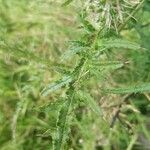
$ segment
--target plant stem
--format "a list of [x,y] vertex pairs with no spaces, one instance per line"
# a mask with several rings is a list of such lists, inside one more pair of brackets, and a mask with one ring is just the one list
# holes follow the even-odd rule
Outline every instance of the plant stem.
[[79,64],[76,66],[73,72],[74,80],[71,82],[70,82],[68,90],[66,92],[67,97],[66,101],[65,106],[61,108],[59,118],[57,124],[58,129],[57,134],[57,136],[54,142],[54,150],[61,150],[62,148],[63,141],[65,129],[66,127],[67,118],[71,104],[74,97],[75,90],[76,90],[74,85],[76,81],[77,81],[81,70],[86,60],[83,56],[80,60]]

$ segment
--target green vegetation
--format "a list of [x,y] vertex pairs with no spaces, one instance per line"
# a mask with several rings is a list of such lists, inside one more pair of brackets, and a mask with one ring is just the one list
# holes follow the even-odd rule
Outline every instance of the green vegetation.
[[150,149],[150,122],[149,118],[150,112],[150,43],[150,0],[68,0],[64,1],[58,0],[0,0],[0,150],[104,150],[146,150]]

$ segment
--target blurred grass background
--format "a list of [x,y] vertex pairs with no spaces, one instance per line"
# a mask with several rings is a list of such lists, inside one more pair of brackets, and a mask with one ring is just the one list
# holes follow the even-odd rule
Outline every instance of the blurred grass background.
[[[42,134],[47,131],[55,118],[47,113],[46,117],[41,114],[30,111],[35,106],[40,106],[52,101],[53,97],[44,99],[40,97],[40,92],[43,87],[44,89],[45,84],[49,83],[57,77],[56,70],[52,67],[59,62],[59,57],[66,49],[66,42],[71,39],[75,39],[79,34],[76,29],[75,12],[74,7],[67,7],[65,8],[61,7],[61,1],[55,1],[49,0],[45,1],[41,0],[0,0],[0,150],[35,149],[51,149],[51,140],[50,136],[43,137],[37,134]],[[41,118],[47,118],[44,120]]]
[[[69,40],[74,40],[80,37],[81,31],[77,29],[79,26],[76,14],[77,3],[69,6],[70,7],[61,7],[62,0],[35,0],[0,0],[0,150],[45,150],[52,149],[52,137],[54,133],[57,111],[57,105],[51,110],[46,110],[43,112],[34,111],[35,108],[48,104],[59,97],[59,93],[55,93],[46,98],[40,97],[40,92],[46,85],[59,77],[57,72],[61,71],[59,66],[66,68],[75,63],[75,59],[69,63],[62,65],[59,58],[67,48],[66,42]],[[135,148],[140,150],[149,149],[150,134],[149,131],[150,98],[148,94],[139,94],[130,97],[129,103],[124,111],[126,117],[128,116],[127,120],[138,125],[133,130],[133,134],[127,131],[126,127],[123,127],[119,124],[116,125],[112,135],[107,124],[103,122],[90,111],[81,106],[81,108],[76,111],[76,118],[72,124],[71,139],[68,144],[70,148],[77,150],[79,149],[90,150],[95,149],[99,150],[104,149],[108,149],[123,150],[133,144],[135,139],[139,139],[135,147]],[[111,57],[116,57],[123,60],[133,61],[131,65],[125,69],[112,74],[109,78],[112,84],[129,84],[142,81],[145,82],[150,80],[150,53],[137,52],[133,51],[128,52],[126,51],[121,54],[113,53]],[[131,21],[129,29],[122,32],[122,35],[125,35],[127,39],[140,43],[145,48],[150,49],[150,36],[149,25],[145,27],[150,21],[150,16],[149,12],[150,8],[148,6],[149,2],[145,0],[145,5],[142,11],[137,14],[139,22],[135,24],[134,20]],[[115,104],[111,101],[119,101],[123,97],[114,95],[109,96],[105,95],[100,95],[94,81],[88,84],[92,94],[93,92],[98,97],[94,97],[99,101],[101,96],[103,100],[101,102],[107,117],[110,118],[113,110],[112,109],[108,110],[106,106]],[[61,91],[61,95],[63,95],[63,91]]]

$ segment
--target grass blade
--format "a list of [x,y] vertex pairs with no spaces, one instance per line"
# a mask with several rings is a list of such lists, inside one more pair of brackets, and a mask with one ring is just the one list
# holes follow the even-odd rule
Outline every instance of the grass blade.
[[70,4],[73,0],[66,0],[62,5],[62,6],[66,6]]

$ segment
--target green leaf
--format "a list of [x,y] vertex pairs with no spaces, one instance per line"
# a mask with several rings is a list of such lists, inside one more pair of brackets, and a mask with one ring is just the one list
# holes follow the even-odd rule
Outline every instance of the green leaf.
[[118,61],[108,61],[100,62],[96,62],[96,60],[95,60],[90,63],[92,64],[89,64],[89,68],[91,75],[97,78],[97,80],[101,81],[105,79],[106,79],[107,76],[110,75],[111,72],[118,69],[122,68],[125,64],[125,63]]
[[120,68],[124,66],[124,63],[119,61],[108,61],[104,62],[94,62],[92,63],[93,67],[101,70],[105,69],[110,70],[114,70]]
[[121,94],[132,93],[136,93],[141,92],[139,93],[146,92],[150,92],[150,83],[144,83],[137,85],[123,88],[109,89],[103,90],[108,93]]
[[99,106],[96,102],[91,96],[90,94],[82,91],[78,91],[78,95],[80,99],[84,101],[85,105],[86,103],[88,107],[89,106],[93,111],[94,112],[99,116],[102,116],[102,113]]
[[120,39],[107,39],[100,41],[98,44],[98,46],[104,48],[102,50],[113,48],[120,48],[127,49],[131,49],[135,50],[143,48],[139,45],[139,44],[131,42],[126,40]]
[[66,0],[62,5],[62,6],[66,6],[70,4],[73,0]]
[[62,55],[61,59],[62,61],[72,57],[74,55],[82,51],[84,51],[88,49],[89,47],[84,43],[80,41],[70,41],[71,45],[70,43],[70,48]]
[[61,150],[62,148],[63,142],[64,144],[64,139],[67,134],[68,124],[68,119],[69,115],[68,115],[70,111],[71,104],[74,96],[74,93],[71,91],[69,91],[69,93],[68,98],[67,98],[65,103],[64,104],[63,106],[62,104],[61,110],[60,110],[57,122],[57,130],[54,141],[53,145],[54,149],[55,150]]
[[43,112],[47,112],[45,113],[50,112],[56,111],[64,104],[65,100],[62,98],[60,98],[60,99],[50,103],[44,105],[33,109],[36,111]]
[[78,53],[79,52],[83,51],[86,49],[83,47],[71,47],[68,51],[64,53],[64,54],[61,58],[62,62],[63,61],[70,58],[74,55]]
[[69,104],[68,106],[68,102],[64,103],[67,105],[63,105],[59,113],[59,117],[57,123],[57,130],[54,142],[54,150],[61,150],[61,148],[63,144],[64,132],[65,132],[66,124],[66,120],[68,111],[65,110],[68,110]]
[[45,88],[42,90],[41,94],[44,96],[46,96],[52,92],[59,89],[72,81],[72,77],[70,76],[66,76],[64,77],[60,80],[56,81],[56,82],[49,85]]
[[86,20],[84,15],[82,14],[83,15],[80,14],[79,18],[80,16],[80,20],[85,30],[88,32],[94,33],[96,30],[94,26],[87,20]]

